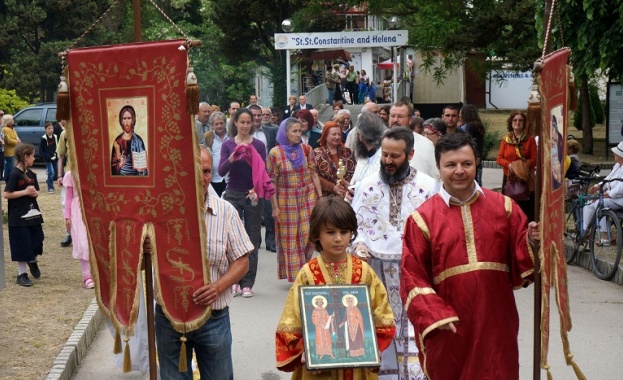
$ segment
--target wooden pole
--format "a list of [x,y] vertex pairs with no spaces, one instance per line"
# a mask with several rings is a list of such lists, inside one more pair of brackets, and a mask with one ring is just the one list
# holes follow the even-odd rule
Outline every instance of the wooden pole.
[[[533,357],[533,380],[541,380],[541,332],[542,292],[541,287],[542,285],[540,269],[541,264],[538,253],[535,256],[534,283],[534,324],[533,328],[534,334]],[[543,170],[542,166],[544,162],[543,151],[543,126],[541,120],[536,127],[535,133],[539,138],[537,162],[537,167],[535,193],[535,208],[534,213],[536,221],[540,223],[540,210],[542,190],[542,186]],[[550,15],[550,11],[552,0],[545,0],[545,5],[543,29],[544,35],[547,31],[548,22]],[[545,39],[544,44],[544,51],[546,55],[549,51],[549,39]],[[540,111],[545,112],[544,108]]]
[[134,38],[135,42],[141,42],[142,40],[142,32],[141,9],[141,0],[133,0],[134,20]]
[[[155,345],[155,327],[154,304],[154,297],[153,290],[154,286],[152,268],[152,262],[151,258],[152,250],[150,239],[148,236],[143,243],[143,261],[145,273],[146,303],[147,330],[149,357],[149,370],[150,380],[157,380],[156,346]],[[134,26],[134,38],[135,42],[142,42],[141,0],[133,0]]]
[[149,358],[149,366],[150,380],[157,380],[156,346],[155,345],[155,328],[154,305],[153,283],[151,253],[152,255],[152,249],[149,236],[147,237],[143,244],[145,277],[146,295],[146,304],[147,324],[148,336]]

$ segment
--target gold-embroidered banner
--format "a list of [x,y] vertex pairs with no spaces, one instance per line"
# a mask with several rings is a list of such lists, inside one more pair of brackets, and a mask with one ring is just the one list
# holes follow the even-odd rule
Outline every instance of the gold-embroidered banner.
[[148,235],[151,239],[157,296],[165,312],[179,332],[193,330],[208,318],[210,310],[192,303],[192,292],[209,282],[205,251],[204,195],[193,120],[186,114],[185,82],[188,63],[186,49],[179,49],[183,40],[78,49],[72,50],[67,55],[71,108],[71,119],[68,123],[71,165],[78,175],[80,196],[91,249],[90,263],[96,284],[96,294],[99,305],[121,333],[131,336],[138,309],[138,283],[143,255],[143,241]]
[[543,170],[540,219],[542,228],[542,248],[540,252],[541,270],[542,311],[541,316],[541,367],[550,370],[547,361],[550,330],[550,288],[554,286],[560,321],[561,335],[566,363],[573,366],[578,378],[584,378],[579,368],[572,359],[567,333],[572,329],[567,282],[567,270],[563,237],[564,216],[564,162],[566,155],[566,141],[569,110],[569,96],[576,96],[569,93],[570,68],[566,65],[571,50],[563,48],[546,56],[538,80],[541,98],[541,113],[543,161]]

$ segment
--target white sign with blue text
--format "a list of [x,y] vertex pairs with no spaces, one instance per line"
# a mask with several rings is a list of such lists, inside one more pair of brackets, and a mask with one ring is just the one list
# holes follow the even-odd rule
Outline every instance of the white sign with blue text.
[[345,32],[317,33],[279,33],[274,35],[275,41],[275,49],[279,50],[292,49],[342,48],[368,47],[401,46],[408,45],[408,30],[385,30],[383,31]]

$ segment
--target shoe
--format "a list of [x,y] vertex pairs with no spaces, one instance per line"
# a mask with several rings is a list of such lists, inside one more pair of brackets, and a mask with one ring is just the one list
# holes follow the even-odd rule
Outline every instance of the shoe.
[[33,277],[37,279],[40,278],[41,274],[40,270],[38,266],[38,264],[35,260],[35,262],[29,262],[27,263],[31,274]]
[[232,287],[233,298],[234,297],[235,297],[239,295],[239,286],[238,284],[234,284]]
[[271,252],[277,252],[276,246],[268,246],[266,249]]
[[71,234],[68,234],[64,240],[62,241],[61,241],[60,245],[63,247],[67,247],[71,245],[72,243],[72,239]]
[[242,297],[244,298],[248,298],[253,297],[254,294],[253,293],[251,289],[252,288],[246,287],[242,289]]
[[88,277],[84,279],[84,285],[86,289],[93,289],[95,285],[94,286],[94,281],[89,277]]
[[17,276],[17,281],[15,282],[19,285],[23,286],[28,287],[32,286],[32,282],[29,278],[26,272],[22,274]]
[[53,193],[56,191],[53,189],[48,189],[48,193]]

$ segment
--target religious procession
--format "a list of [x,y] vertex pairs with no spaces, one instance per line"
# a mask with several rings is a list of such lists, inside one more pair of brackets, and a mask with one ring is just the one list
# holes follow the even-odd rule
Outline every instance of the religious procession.
[[[0,379],[263,379],[401,380],[587,378],[616,379],[623,369],[615,356],[622,341],[620,292],[623,274],[619,267],[623,244],[623,129],[610,124],[623,110],[623,97],[615,66],[607,84],[592,84],[597,92],[606,87],[609,118],[596,126],[585,69],[578,71],[575,41],[565,45],[563,27],[572,20],[573,7],[548,0],[537,11],[544,28],[522,66],[501,65],[494,59],[482,59],[490,74],[485,80],[464,57],[445,70],[443,83],[426,64],[450,65],[438,56],[455,54],[441,47],[432,55],[413,41],[418,14],[387,18],[367,2],[329,10],[351,23],[338,31],[320,32],[302,26],[300,13],[274,24],[269,34],[255,24],[269,44],[258,50],[255,38],[238,29],[246,56],[234,65],[220,57],[220,79],[212,73],[204,55],[219,52],[210,33],[185,34],[195,26],[187,14],[196,4],[188,0],[179,8],[152,0],[111,1],[52,57],[58,64],[53,101],[16,104],[0,101],[3,193],[6,224],[0,285],[0,319],[7,322],[0,345],[8,358],[0,360]],[[211,5],[205,14],[217,28],[232,28],[221,8]],[[268,50],[281,59],[260,69],[253,60]],[[21,331],[18,344],[9,344],[9,332]],[[492,78],[494,69],[507,79],[503,86]],[[599,138],[606,143],[602,153],[592,151]],[[148,21],[152,16],[164,17],[165,23]],[[10,82],[0,77],[0,92]],[[118,27],[120,35],[103,35]],[[235,67],[246,73],[231,77]],[[500,46],[482,45],[492,52]]]

